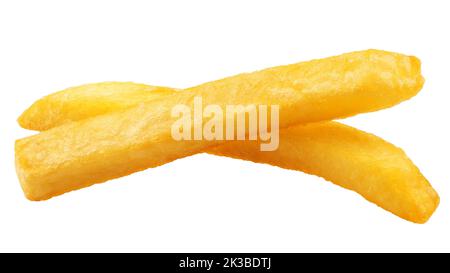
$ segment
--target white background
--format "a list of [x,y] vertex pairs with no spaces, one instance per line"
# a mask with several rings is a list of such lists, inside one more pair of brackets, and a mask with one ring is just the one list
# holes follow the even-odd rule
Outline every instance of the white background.
[[[0,14],[0,245],[0,251],[148,251],[152,252],[209,251],[293,252],[314,251],[450,251],[450,227],[449,140],[448,119],[450,111],[449,71],[450,57],[449,29],[450,21],[448,1],[312,1],[308,3],[275,1],[271,2],[261,1],[83,1],[0,1]],[[30,202],[23,196],[14,169],[14,140],[33,133],[19,128],[15,120],[33,101],[47,94],[75,85],[103,81],[131,81],[182,88],[238,73],[369,48],[385,49],[418,56],[422,61],[426,83],[421,93],[411,100],[393,108],[348,119],[346,123],[376,134],[403,148],[430,181],[441,196],[441,205],[427,224],[419,225],[402,220],[366,201],[356,193],[345,190],[320,178],[274,167],[202,154],[179,160],[169,164],[41,202]]]

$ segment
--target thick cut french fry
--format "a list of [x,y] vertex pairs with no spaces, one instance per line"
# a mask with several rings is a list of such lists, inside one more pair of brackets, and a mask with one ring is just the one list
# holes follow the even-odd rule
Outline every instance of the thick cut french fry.
[[[432,214],[439,202],[439,197],[425,178],[407,157],[402,150],[390,144],[375,136],[336,122],[324,122],[307,125],[301,125],[281,130],[281,142],[278,150],[271,152],[259,152],[259,142],[249,141],[245,142],[239,141],[224,144],[207,150],[211,154],[225,156],[278,166],[320,176],[338,185],[357,192],[370,201],[402,218],[418,223],[424,223]],[[161,95],[150,87],[143,89],[138,100],[135,95],[128,96],[126,92],[114,91],[122,88],[120,83],[114,88],[103,83],[86,85],[84,90],[81,86],[75,91],[80,94],[73,101],[65,100],[68,109],[74,109],[74,104],[78,105],[80,113],[91,113],[94,117],[98,111],[89,111],[93,104],[85,104],[81,102],[95,100],[102,105],[109,105],[105,109],[118,111],[131,106],[131,102],[135,99],[135,104],[145,101],[150,101]],[[49,96],[41,100],[39,109],[43,111],[51,108],[51,102],[65,94],[60,92]],[[110,104],[108,100],[110,95],[114,97],[123,97],[116,103]],[[71,120],[81,120],[86,116],[78,116],[75,111],[71,116]],[[53,115],[53,119],[63,122],[59,117]],[[53,127],[60,124],[47,123],[48,126]],[[35,116],[40,116],[39,110],[35,110]],[[28,125],[35,127],[32,120]],[[74,92],[72,88],[64,92]],[[143,85],[136,84],[137,89]],[[132,86],[131,82],[125,85]],[[109,92],[105,93],[105,87]]]
[[422,87],[423,79],[420,73],[420,63],[416,58],[394,53],[372,50],[345,54],[325,59],[272,68],[248,74],[243,74],[191,88],[186,92],[168,94],[165,98],[147,102],[132,108],[76,122],[69,123],[34,136],[16,141],[16,164],[17,172],[26,196],[32,200],[43,200],[62,193],[163,164],[172,160],[199,152],[220,142],[214,141],[175,141],[171,136],[170,128],[174,120],[170,115],[172,107],[177,104],[193,105],[194,96],[201,96],[205,104],[216,104],[221,106],[239,104],[280,105],[280,128],[299,123],[305,123],[343,117],[388,107],[414,96]]
[[345,188],[355,191],[368,200],[404,219],[418,223],[425,223],[439,204],[439,197],[432,187],[425,178],[402,150],[376,136],[336,122],[324,122],[305,125],[297,125],[280,131],[280,146],[276,151],[266,152],[260,152],[257,141],[235,141],[226,143],[208,150],[208,153],[274,165],[284,168],[302,171],[310,174],[314,174]]
[[[367,112],[392,106],[415,95],[421,88],[424,81],[420,73],[420,61],[415,57],[375,50],[367,50],[319,60],[272,68],[249,74],[243,74],[187,89],[197,94],[210,95],[214,104],[217,91],[229,93],[220,98],[223,103],[267,103],[269,99],[274,105],[281,100],[299,108],[294,110],[304,112],[302,121],[316,121],[348,116],[363,112]],[[89,117],[112,112],[165,96],[176,91],[175,89],[123,82],[105,82],[74,87],[49,95],[37,101],[21,115],[18,121],[23,128],[40,131],[49,129],[70,121],[76,121]],[[152,91],[150,97],[147,91]]]

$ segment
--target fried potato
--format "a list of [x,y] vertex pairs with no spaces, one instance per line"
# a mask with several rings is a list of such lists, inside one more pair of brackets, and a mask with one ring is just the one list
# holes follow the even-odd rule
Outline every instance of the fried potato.
[[280,146],[276,151],[266,152],[259,152],[258,141],[235,141],[226,143],[208,150],[208,153],[261,163],[266,163],[288,169],[297,170],[322,177],[342,187],[355,191],[370,201],[400,217],[413,222],[420,223],[426,222],[439,204],[439,197],[427,180],[402,150],[376,136],[336,122],[324,122],[305,125],[297,125],[280,131]]
[[[278,150],[271,152],[259,152],[259,142],[251,141],[244,142],[237,141],[210,148],[206,152],[211,154],[236,158],[261,163],[266,163],[284,168],[296,170],[316,175],[343,187],[357,192],[368,200],[404,219],[418,223],[425,223],[439,204],[439,197],[432,187],[401,149],[375,136],[336,122],[324,122],[305,125],[301,125],[281,130],[281,141]],[[110,85],[100,84],[86,85],[87,92],[80,87],[77,92],[81,93],[84,98],[72,101],[80,107],[79,112],[86,113],[85,107],[90,108],[92,104],[83,104],[82,100],[91,101],[95,98],[101,105],[108,104],[109,94],[115,97],[122,96],[122,101],[128,102],[123,104],[119,102],[103,109],[118,111],[128,107],[135,96],[128,97],[126,92],[114,91],[105,95],[103,88],[111,89]],[[135,103],[152,100],[153,96],[161,96],[150,87],[145,89]],[[74,109],[70,100],[65,100],[68,109]],[[42,99],[40,109],[48,109],[45,105],[46,99]],[[71,120],[79,120],[84,118],[73,114]],[[120,86],[112,90],[120,90]],[[60,120],[55,115],[54,120]],[[142,85],[136,84],[137,89]],[[96,111],[90,111],[95,115]]]
[[[302,111],[304,115],[300,122],[316,121],[349,116],[359,113],[373,111],[392,106],[415,95],[421,88],[424,81],[420,72],[420,61],[415,57],[375,50],[350,53],[325,59],[272,68],[249,74],[243,74],[187,89],[194,93],[213,96],[210,101],[216,103],[215,94],[220,90],[227,94],[220,99],[225,103],[265,103],[269,100],[272,104],[289,101],[296,111]],[[76,121],[126,108],[173,93],[176,89],[123,82],[106,82],[73,87],[47,96],[37,101],[21,115],[18,121],[23,128],[40,131],[49,129],[70,121]],[[284,119],[291,118],[285,115]],[[150,96],[148,91],[152,91]]]
[[[363,112],[373,111],[391,106],[415,95],[423,86],[423,79],[420,73],[420,62],[415,57],[375,50],[367,50],[319,60],[272,68],[252,73],[239,75],[208,83],[180,92],[166,95],[162,98],[149,101],[128,109],[65,124],[37,135],[18,140],[16,144],[16,169],[24,192],[29,200],[43,200],[62,193],[163,164],[181,157],[200,152],[221,142],[215,141],[175,141],[171,136],[171,125],[175,120],[170,116],[171,108],[177,104],[193,105],[194,96],[201,96],[205,104],[216,104],[221,106],[237,104],[280,105],[280,128],[300,123],[305,123],[344,117]],[[47,107],[45,103],[41,105],[33,105],[38,110],[29,112],[41,115],[40,107]],[[62,106],[60,115],[66,111]],[[63,116],[60,120],[71,120]],[[25,114],[21,120],[27,119]]]

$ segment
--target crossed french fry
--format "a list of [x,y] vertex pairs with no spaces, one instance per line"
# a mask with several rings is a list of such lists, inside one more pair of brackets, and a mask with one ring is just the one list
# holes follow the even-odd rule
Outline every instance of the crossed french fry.
[[[400,54],[376,50],[366,50],[312,61],[271,68],[251,73],[242,74],[182,90],[131,83],[114,82],[91,84],[70,88],[50,95],[37,101],[20,116],[19,123],[22,127],[43,132],[16,141],[16,170],[26,197],[31,200],[44,200],[60,194],[126,175],[201,152],[264,163],[316,175],[343,187],[355,191],[368,200],[404,219],[418,223],[426,222],[439,204],[439,197],[426,179],[402,150],[376,136],[330,120],[390,107],[414,96],[422,87],[424,81],[420,72],[420,62],[417,58]],[[280,113],[279,125],[281,129],[278,149],[270,152],[260,152],[259,141],[232,141],[212,140],[176,141],[171,136],[171,109],[176,104],[192,105],[195,96],[201,96],[204,103],[225,106],[230,104],[279,105]]]

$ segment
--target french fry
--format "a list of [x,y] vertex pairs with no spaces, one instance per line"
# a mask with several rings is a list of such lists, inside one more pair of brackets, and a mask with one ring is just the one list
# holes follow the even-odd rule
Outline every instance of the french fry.
[[[128,109],[62,125],[37,135],[16,141],[16,169],[24,191],[29,200],[43,200],[62,193],[163,164],[181,157],[200,152],[221,142],[215,141],[176,141],[171,137],[170,128],[174,120],[170,115],[172,107],[177,104],[192,105],[195,96],[201,96],[205,104],[216,104],[222,106],[231,104],[280,105],[280,127],[350,116],[358,113],[372,111],[388,107],[414,96],[422,87],[423,79],[420,73],[420,63],[416,58],[394,53],[372,50],[367,50],[319,60],[272,68],[248,74],[243,74],[191,88],[184,92],[169,94],[163,98],[149,101]],[[39,115],[40,111],[34,111]]]
[[[211,154],[264,163],[316,175],[345,188],[355,191],[370,201],[404,219],[418,223],[425,223],[439,204],[439,197],[432,187],[401,149],[390,144],[375,136],[336,122],[322,122],[282,129],[280,135],[280,147],[274,152],[259,152],[259,142],[251,141],[244,142],[237,141],[210,148],[206,152]],[[97,111],[85,111],[96,104],[82,103],[96,100],[101,105],[109,105],[103,108],[109,111],[118,111],[129,107],[136,96],[128,96],[126,92],[113,90],[120,90],[121,84],[112,89],[113,83],[85,85],[85,90],[81,87],[63,92],[48,96],[40,101],[40,109],[51,109],[51,104],[46,105],[49,97],[56,101],[58,96],[65,96],[65,92],[77,92],[76,99],[63,101],[68,109],[73,109],[76,103],[80,111],[72,113],[71,120],[80,120],[87,117],[75,115],[79,112],[84,113],[89,112],[95,115]],[[161,96],[154,87],[143,88],[139,98],[135,100],[135,104],[145,101],[149,101]],[[110,95],[121,98],[118,102],[110,105],[109,100]],[[35,117],[43,114],[35,110]],[[53,116],[54,120],[62,121],[59,117]],[[143,85],[137,84],[135,89],[139,89]],[[60,125],[47,123],[49,127]],[[32,122],[27,122],[32,127],[36,127]],[[133,83],[123,83],[130,87]],[[110,91],[105,93],[105,88]]]
[[[208,100],[216,103],[215,96],[218,91],[223,92],[221,102],[230,104],[263,103],[269,101],[273,104],[289,102],[292,106],[286,111],[299,106],[293,111],[301,111],[303,114],[300,122],[309,122],[349,116],[360,113],[373,111],[392,106],[415,95],[421,88],[424,81],[420,71],[420,61],[415,57],[375,50],[359,51],[325,59],[272,68],[249,74],[243,74],[191,88],[187,90],[205,97],[213,96]],[[76,121],[130,107],[151,100],[155,100],[177,91],[176,89],[124,82],[106,82],[73,87],[47,96],[37,101],[19,117],[19,123],[23,128],[41,131],[49,129],[70,121]]]
[[433,213],[439,204],[439,196],[425,178],[402,150],[376,136],[336,122],[324,122],[305,125],[297,125],[280,131],[280,145],[276,151],[266,152],[259,152],[258,141],[235,141],[226,143],[208,150],[208,153],[261,163],[266,163],[288,169],[292,169],[319,176],[340,186],[355,191],[368,200],[404,219],[418,223],[425,223]]

